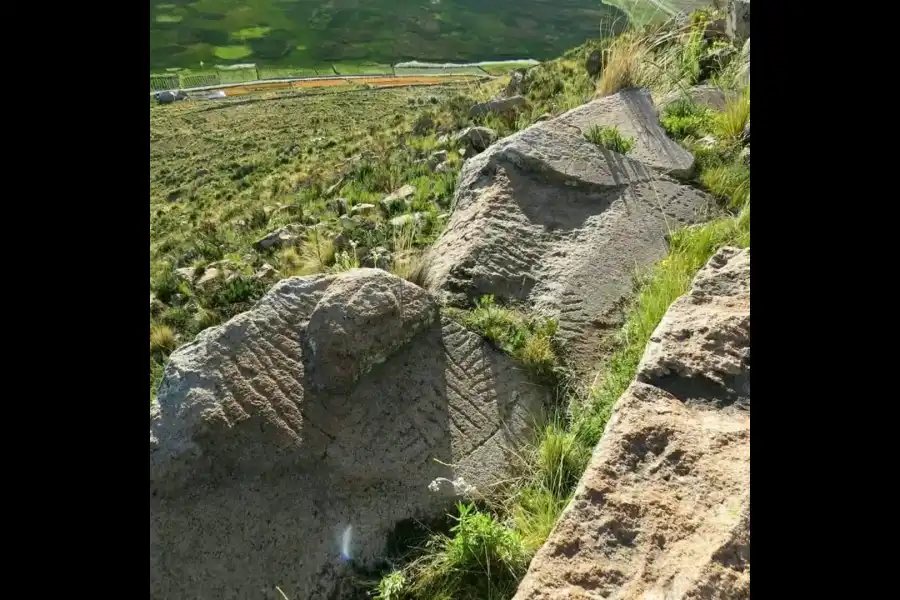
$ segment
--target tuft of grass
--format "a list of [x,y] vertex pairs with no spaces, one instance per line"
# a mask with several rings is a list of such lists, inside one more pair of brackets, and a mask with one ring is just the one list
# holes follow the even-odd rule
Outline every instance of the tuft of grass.
[[548,489],[537,486],[528,486],[523,489],[514,500],[511,512],[514,529],[519,532],[526,550],[533,555],[544,543],[549,536],[559,517],[569,501],[569,497],[561,498]]
[[682,140],[688,138],[699,138],[708,134],[714,125],[714,113],[706,107],[697,104],[687,97],[675,101],[666,106],[660,118],[660,124],[673,139]]
[[392,571],[381,579],[378,584],[374,598],[376,600],[403,600],[404,596],[404,589],[406,585],[406,577],[402,571]]
[[557,330],[557,320],[528,316],[518,311],[498,305],[493,296],[489,295],[477,300],[475,309],[465,314],[462,319],[465,325],[493,342],[506,352],[519,361],[538,377],[549,377],[555,372],[558,361],[553,345],[553,338]]
[[590,448],[580,443],[573,432],[567,431],[562,423],[556,422],[547,425],[541,437],[538,447],[535,469],[541,488],[549,491],[557,498],[562,499],[567,498],[576,485],[587,464],[590,454]]
[[628,32],[615,39],[605,52],[603,69],[596,86],[596,94],[601,97],[614,94],[620,90],[641,86],[647,83],[647,66],[651,53],[651,49],[647,38],[635,32]]
[[750,169],[744,164],[738,162],[716,167],[702,171],[700,175],[700,183],[716,197],[725,201],[728,207],[734,209],[739,208],[749,202],[750,192]]
[[594,125],[583,135],[586,139],[596,145],[618,153],[624,155],[628,153],[632,148],[634,144],[634,139],[622,136],[616,127],[603,127]]
[[215,311],[198,306],[193,318],[198,331],[208,328],[217,324],[220,322],[220,317]]
[[151,355],[168,355],[175,349],[176,343],[176,337],[172,328],[166,325],[153,323],[150,327],[150,351]]
[[297,275],[307,275],[324,272],[335,263],[336,255],[336,251],[333,239],[324,235],[316,227],[309,232],[301,253],[302,261]]
[[428,552],[410,565],[411,576],[405,586],[412,598],[444,598],[448,600],[460,598],[498,599],[511,597],[527,568],[531,556],[518,533],[504,525],[494,514],[479,510],[471,503],[461,503],[457,505],[458,516],[453,517],[456,522],[450,530],[451,536],[439,533],[432,536],[426,544]]
[[352,270],[360,267],[360,262],[356,250],[356,244],[351,241],[351,253],[343,250],[335,254],[334,264],[329,268],[329,272],[337,273]]
[[745,88],[736,97],[727,99],[725,110],[721,113],[717,114],[714,123],[714,135],[723,139],[731,141],[737,140],[741,136],[750,117],[750,97],[749,88]]

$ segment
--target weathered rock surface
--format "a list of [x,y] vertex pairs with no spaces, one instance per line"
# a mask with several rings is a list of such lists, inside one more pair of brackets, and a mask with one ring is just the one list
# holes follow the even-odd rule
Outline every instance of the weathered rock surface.
[[526,93],[527,89],[526,80],[526,73],[522,70],[515,70],[510,73],[510,80],[503,92],[502,96],[507,97],[520,96]]
[[462,145],[466,156],[482,152],[488,147],[497,139],[497,135],[495,131],[489,128],[483,127],[469,127],[456,134],[453,141],[458,145]]
[[744,44],[741,51],[739,60],[741,60],[739,74],[739,79],[742,84],[748,86],[750,85],[750,37]]
[[572,499],[544,546],[538,551],[514,600],[587,599],[711,599],[732,600],[749,598],[750,564],[750,432],[749,387],[750,361],[749,250],[721,249],[698,275],[690,292],[672,305],[652,337],[640,365],[636,379],[617,402],[605,432]]
[[499,98],[487,102],[474,105],[469,111],[468,116],[469,119],[490,114],[502,114],[510,112],[525,105],[526,101],[523,96],[514,96],[507,98]]
[[276,585],[290,598],[327,598],[348,570],[347,559],[364,566],[384,553],[387,534],[401,519],[440,516],[454,498],[443,486],[428,486],[435,479],[463,480],[479,488],[507,475],[507,449],[524,436],[547,396],[507,357],[455,323],[439,315],[434,299],[415,285],[378,269],[363,269],[339,275],[280,280],[253,309],[203,333],[172,355],[150,416],[150,598],[280,598]]
[[724,111],[726,107],[726,103],[728,99],[736,98],[736,94],[732,92],[727,93],[720,88],[710,85],[697,85],[683,91],[676,90],[666,95],[659,103],[659,110],[662,111],[671,103],[679,100],[685,99],[689,100],[698,105],[707,107],[717,111]]
[[600,74],[603,64],[603,54],[601,50],[595,48],[587,58],[585,64],[585,68],[589,76],[594,77]]
[[416,187],[410,184],[406,184],[397,190],[387,196],[380,201],[381,204],[385,210],[390,211],[393,207],[403,205],[408,206],[410,198],[416,194]]
[[727,35],[733,40],[737,42],[742,42],[750,37],[750,0],[729,0],[727,10],[726,27]]
[[[689,168],[694,157],[665,138],[658,125],[653,107],[641,91],[636,90],[594,101],[557,118],[534,125],[491,146],[486,152],[465,162],[447,228],[426,256],[426,286],[453,304],[465,304],[487,293],[504,300],[517,299],[560,321],[560,334],[573,346],[570,354],[590,363],[599,336],[620,324],[624,302],[631,297],[635,269],[655,263],[667,253],[665,237],[671,228],[703,220],[713,202],[710,196],[677,182],[631,156],[641,157],[661,169]],[[635,146],[627,157],[601,148],[585,140],[582,133],[594,125],[614,122],[626,124],[623,133],[636,136]],[[670,143],[677,149],[667,154]]]
[[583,105],[556,118],[559,126],[567,125],[584,133],[593,125],[617,128],[623,136],[633,138],[636,142],[629,153],[629,157],[668,175],[677,176],[686,176],[692,173],[694,165],[694,158],[689,152],[667,137],[658,120],[658,112],[648,90],[636,88],[632,88]]
[[290,224],[271,232],[262,238],[253,243],[253,248],[258,251],[262,251],[295,245],[306,229],[303,225],[297,224]]

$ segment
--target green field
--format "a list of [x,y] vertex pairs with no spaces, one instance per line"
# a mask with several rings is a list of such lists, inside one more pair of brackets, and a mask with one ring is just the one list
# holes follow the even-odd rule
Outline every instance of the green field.
[[590,38],[597,37],[614,25],[620,29],[628,20],[619,8],[593,0],[428,0],[294,0],[290,2],[275,0],[151,0],[150,49],[151,70],[172,67],[200,68],[202,62],[207,66],[248,61],[267,66],[316,67],[322,64],[386,64],[415,59],[439,62],[468,62],[528,58],[549,59]]

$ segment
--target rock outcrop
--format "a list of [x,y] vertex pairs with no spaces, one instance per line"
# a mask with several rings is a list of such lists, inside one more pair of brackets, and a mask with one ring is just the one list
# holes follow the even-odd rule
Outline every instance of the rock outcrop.
[[735,99],[738,95],[733,92],[726,92],[719,88],[712,85],[705,84],[691,87],[686,90],[676,90],[666,95],[659,103],[659,111],[664,110],[666,106],[676,101],[684,99],[688,100],[700,106],[704,106],[717,111],[724,111],[727,105],[727,101]]
[[[632,294],[635,269],[655,263],[667,253],[665,238],[669,230],[707,218],[712,198],[667,176],[663,172],[690,172],[694,162],[691,154],[667,138],[659,126],[656,112],[648,93],[637,88],[594,101],[551,120],[539,123],[500,141],[465,163],[453,202],[453,211],[447,228],[426,256],[426,286],[452,304],[466,304],[483,295],[492,294],[499,299],[523,301],[545,315],[559,317],[561,336],[573,346],[569,356],[580,356],[587,364],[593,356],[600,334],[620,324],[622,307]],[[584,135],[593,125],[616,126],[622,134],[636,139],[627,157],[587,142]]]
[[469,127],[456,134],[453,140],[457,146],[461,146],[466,157],[482,152],[493,143],[497,139],[497,135],[495,131],[489,128],[483,127]]
[[469,111],[468,116],[469,119],[490,114],[503,114],[514,111],[519,108],[525,105],[526,101],[522,95],[512,96],[513,97],[499,98],[487,102],[474,105]]
[[735,600],[749,598],[750,562],[750,333],[750,251],[725,248],[718,252],[698,274],[689,293],[675,302],[653,334],[638,369],[636,379],[616,404],[606,430],[571,501],[544,546],[538,551],[514,600],[587,599],[708,599]]
[[453,500],[453,486],[428,485],[437,479],[462,480],[482,488],[507,475],[509,449],[525,436],[548,392],[532,383],[512,360],[440,313],[434,298],[419,287],[378,269],[360,269],[339,275],[292,278],[278,282],[253,309],[205,332],[171,356],[150,420],[150,598],[278,598],[276,584],[291,598],[328,598],[348,569],[348,560],[362,566],[383,555],[389,531],[403,519],[439,517]]
[[742,42],[750,38],[750,0],[729,0],[727,9],[726,26],[727,35],[736,42]]

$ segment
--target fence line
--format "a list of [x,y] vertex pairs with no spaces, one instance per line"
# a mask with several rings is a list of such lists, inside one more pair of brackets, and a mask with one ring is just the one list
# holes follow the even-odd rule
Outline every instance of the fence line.
[[[220,68],[210,69],[200,72],[175,73],[150,75],[150,92],[198,87],[205,87],[229,84],[292,78],[316,77],[384,75],[388,76],[441,74],[446,75],[490,75],[478,63],[431,66],[427,63],[397,63],[397,65],[372,65],[370,70],[364,65],[351,67],[350,72],[339,72],[345,70],[341,64],[316,67],[262,67],[255,65],[238,68]],[[518,64],[524,61],[496,61],[496,64]]]
[[246,82],[263,81],[270,79],[345,75],[395,75],[394,67],[386,64],[384,68],[367,71],[364,67],[357,72],[347,73],[340,73],[335,66],[330,65],[326,68],[299,67],[295,68],[285,67],[261,67],[257,66],[234,69],[211,69],[204,72],[197,72],[162,74],[150,74],[150,91],[158,91]]

